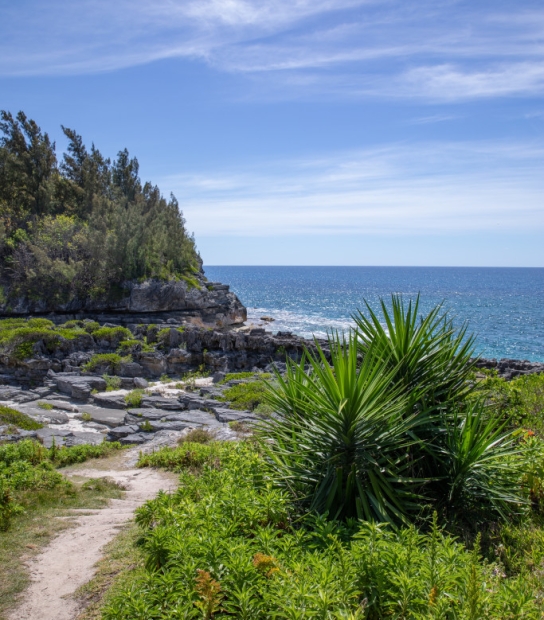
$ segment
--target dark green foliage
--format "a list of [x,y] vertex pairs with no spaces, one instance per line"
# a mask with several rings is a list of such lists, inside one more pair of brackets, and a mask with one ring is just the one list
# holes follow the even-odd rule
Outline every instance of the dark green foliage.
[[34,420],[25,414],[11,408],[1,405],[0,406],[0,425],[12,425],[23,430],[36,430],[43,427],[42,424]]
[[31,299],[46,299],[51,307],[74,298],[118,297],[123,294],[121,286],[126,280],[185,278],[193,286],[192,274],[200,269],[200,260],[196,251],[193,237],[187,234],[183,217],[175,197],[165,200],[157,187],[139,180],[137,160],[122,150],[113,163],[92,146],[89,151],[76,131],[62,127],[70,144],[59,165],[54,145],[42,130],[21,111],[16,117],[2,111],[0,125],[0,186],[0,262],[4,268],[0,277],[10,284],[10,297],[24,295]]
[[236,618],[241,620],[344,619],[358,620],[451,618],[499,620],[539,618],[542,610],[524,576],[503,579],[500,565],[482,563],[477,546],[470,552],[434,524],[427,535],[408,528],[395,532],[371,523],[329,521],[312,515],[300,516],[285,493],[275,488],[267,477],[267,468],[258,453],[247,443],[191,445],[189,450],[165,449],[156,454],[143,456],[140,464],[164,465],[182,472],[179,489],[172,496],[162,493],[137,511],[137,521],[142,530],[145,568],[135,573],[128,584],[114,594],[101,614],[105,620],[168,618]]
[[512,431],[503,431],[504,423],[490,414],[480,400],[466,400],[473,392],[469,359],[472,351],[455,334],[446,318],[438,319],[437,308],[419,322],[411,305],[405,309],[398,298],[393,298],[394,320],[384,311],[388,332],[384,332],[376,316],[372,313],[370,322],[359,317],[359,329],[345,340],[337,335],[329,339],[330,361],[316,342],[316,353],[308,352],[299,364],[289,360],[286,378],[277,375],[277,387],[270,386],[269,402],[277,414],[261,427],[262,445],[278,483],[291,492],[296,499],[311,510],[337,518],[355,517],[397,523],[420,519],[428,506],[437,509],[448,518],[484,519],[519,512],[524,502],[521,479],[524,462],[515,445]]

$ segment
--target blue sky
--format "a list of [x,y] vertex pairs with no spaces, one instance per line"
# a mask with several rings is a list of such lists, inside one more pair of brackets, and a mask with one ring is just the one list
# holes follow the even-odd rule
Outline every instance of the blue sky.
[[544,266],[544,6],[541,1],[277,0],[22,0],[0,3],[0,109],[23,110],[65,148],[59,124],[74,128],[109,157],[126,146],[139,159],[141,176],[176,194],[206,264],[283,264]]

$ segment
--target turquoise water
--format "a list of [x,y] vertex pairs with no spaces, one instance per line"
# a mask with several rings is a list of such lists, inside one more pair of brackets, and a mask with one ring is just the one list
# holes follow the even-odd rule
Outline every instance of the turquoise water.
[[272,316],[275,320],[268,329],[290,331],[305,337],[324,336],[328,329],[347,329],[352,323],[351,314],[363,305],[365,299],[375,308],[380,297],[389,297],[391,293],[402,293],[407,299],[421,293],[422,310],[426,310],[443,300],[457,326],[468,320],[469,330],[477,334],[477,350],[484,357],[527,359],[533,361],[544,361],[544,268],[474,268],[348,267],[253,267],[212,266],[204,268],[208,280],[227,283],[247,307],[249,320],[258,323],[261,316]]

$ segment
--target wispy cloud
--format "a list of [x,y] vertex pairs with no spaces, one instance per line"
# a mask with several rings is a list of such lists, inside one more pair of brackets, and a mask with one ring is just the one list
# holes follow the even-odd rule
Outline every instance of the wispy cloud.
[[451,0],[409,2],[398,0],[121,0],[80,0],[74,3],[67,0],[22,0],[0,6],[0,75],[70,74],[113,70],[174,57],[197,59],[220,71],[244,74],[259,83],[259,75],[266,81],[269,96],[315,96],[325,92],[343,96],[368,97],[418,97],[433,101],[540,94],[544,92],[544,11],[540,2],[527,0],[522,8],[514,1],[494,5]]
[[358,152],[341,153],[334,156],[267,163],[259,167],[218,171],[214,174],[189,174],[163,178],[160,184],[184,197],[182,206],[190,227],[200,236],[222,235],[281,236],[290,234],[323,235],[334,233],[409,234],[424,232],[486,231],[544,231],[544,179],[541,173],[544,163],[544,145],[493,142],[410,145],[398,145]]

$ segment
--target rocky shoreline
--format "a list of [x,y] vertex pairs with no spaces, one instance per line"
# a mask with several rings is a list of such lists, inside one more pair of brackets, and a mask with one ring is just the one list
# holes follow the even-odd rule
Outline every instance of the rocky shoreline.
[[[16,441],[29,437],[37,438],[46,445],[73,445],[81,443],[100,443],[104,438],[129,444],[139,444],[159,441],[166,436],[179,435],[196,428],[206,428],[225,440],[238,436],[232,426],[256,423],[257,417],[253,412],[236,410],[218,399],[233,382],[222,382],[227,373],[252,371],[257,379],[260,372],[271,371],[273,363],[280,371],[284,368],[286,356],[298,360],[305,348],[314,349],[314,343],[287,332],[274,333],[255,326],[223,328],[201,327],[170,318],[159,324],[123,322],[135,339],[129,354],[113,368],[107,360],[117,349],[119,343],[90,336],[63,342],[51,352],[43,342],[34,343],[32,356],[24,359],[4,355],[0,360],[0,404],[12,407],[46,425],[38,431],[14,431],[6,426],[0,428],[0,441]],[[478,359],[477,368],[496,369],[499,376],[509,380],[520,375],[544,372],[544,363],[507,359],[498,360]],[[198,370],[210,376],[180,383],[180,377]],[[137,406],[127,404],[127,395],[136,389],[142,391]],[[104,375],[116,377],[117,389],[108,392]],[[105,358],[89,373],[85,367],[97,355]],[[115,324],[106,322],[105,327],[116,328]]]

